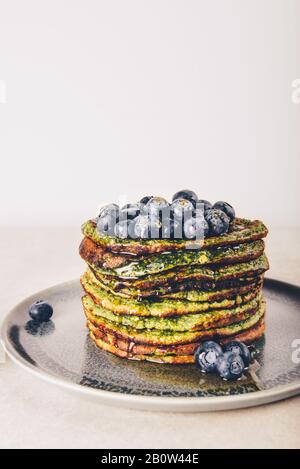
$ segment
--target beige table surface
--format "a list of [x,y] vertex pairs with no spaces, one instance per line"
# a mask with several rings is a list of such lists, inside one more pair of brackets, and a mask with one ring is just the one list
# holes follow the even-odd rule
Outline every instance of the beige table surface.
[[[89,402],[46,383],[27,373],[7,359],[5,363],[0,364],[0,448],[44,448],[48,447],[77,448],[211,448],[220,447],[229,448],[250,447],[277,448],[300,447],[300,396],[281,402],[255,408],[231,411],[189,414],[155,413],[115,408]],[[83,269],[83,264],[76,252],[81,235],[77,228],[31,228],[0,228],[0,251],[1,266],[0,271],[1,298],[0,319],[15,304],[28,295],[54,284],[78,277]],[[300,284],[300,229],[272,229],[268,241],[268,252],[272,267],[268,276]]]

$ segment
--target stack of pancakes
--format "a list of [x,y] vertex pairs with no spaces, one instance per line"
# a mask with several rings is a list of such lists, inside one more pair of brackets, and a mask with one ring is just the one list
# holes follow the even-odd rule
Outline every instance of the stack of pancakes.
[[206,238],[200,242],[184,240],[156,239],[143,240],[123,239],[100,235],[96,228],[96,220],[91,220],[83,225],[84,238],[80,246],[80,254],[89,267],[80,280],[85,293],[82,300],[90,336],[97,346],[120,357],[164,363],[193,363],[195,351],[202,341],[212,339],[222,344],[234,339],[250,343],[261,337],[264,332],[265,303],[262,294],[263,276],[268,267],[268,261],[264,253],[264,239],[268,230],[262,222],[235,218],[230,226],[229,232],[221,236]]

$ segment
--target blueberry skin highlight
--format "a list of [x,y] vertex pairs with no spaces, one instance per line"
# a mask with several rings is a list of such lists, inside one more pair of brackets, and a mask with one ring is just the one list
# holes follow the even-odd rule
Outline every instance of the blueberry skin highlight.
[[228,343],[227,343],[224,348],[225,353],[226,352],[231,352],[240,355],[244,363],[246,369],[249,367],[251,359],[251,354],[247,346],[243,343],[239,341],[233,341]]
[[154,197],[152,196],[143,196],[145,197],[141,198],[139,202],[141,203],[139,204],[145,205]]
[[179,218],[183,216],[183,214],[192,213],[194,209],[194,207],[193,203],[189,200],[181,198],[182,199],[177,199],[173,201],[170,207],[171,212],[173,217],[175,217]]
[[175,193],[172,198],[172,202],[173,202],[178,199],[185,199],[191,201],[193,204],[195,208],[198,201],[198,197],[196,193],[190,190],[186,189],[184,190],[182,190]]
[[129,238],[133,237],[134,224],[134,220],[127,219],[125,220],[121,220],[117,223],[116,224],[114,228],[114,233],[116,237],[121,238]]
[[104,206],[100,211],[100,213],[97,220],[97,230],[100,234],[112,236],[114,235],[114,231],[116,223],[119,221],[119,215],[120,211],[118,206],[115,204],[111,204]]
[[199,199],[197,203],[203,205],[203,207],[204,211],[208,210],[212,208],[212,206],[211,202],[208,201],[204,199]]
[[213,206],[214,209],[218,209],[222,211],[229,217],[231,221],[235,218],[235,211],[233,207],[228,203],[223,201],[217,201]]
[[196,350],[195,354],[195,358],[196,366],[201,369],[202,373],[211,373],[215,372],[217,360],[224,354],[220,345],[213,341],[206,341]]
[[133,219],[137,217],[140,214],[141,206],[140,204],[126,204],[121,210],[119,214],[119,219],[122,220],[129,219]]
[[43,300],[37,300],[36,302],[31,305],[28,312],[29,312],[29,316],[35,321],[39,323],[49,321],[53,314],[53,309],[51,305],[47,303]]
[[229,217],[222,211],[218,209],[210,209],[205,212],[205,218],[209,226],[209,230],[210,236],[219,236],[228,232],[230,221]]
[[216,365],[216,370],[221,378],[228,381],[234,381],[240,378],[244,372],[245,366],[243,361],[240,355],[235,353],[230,352],[226,352],[221,356],[217,358]]

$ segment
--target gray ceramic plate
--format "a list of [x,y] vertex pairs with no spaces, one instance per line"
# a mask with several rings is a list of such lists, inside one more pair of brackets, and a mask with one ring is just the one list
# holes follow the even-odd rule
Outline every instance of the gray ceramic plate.
[[[97,349],[88,337],[81,305],[81,288],[78,281],[61,284],[37,293],[19,304],[7,315],[2,326],[1,339],[7,354],[22,367],[49,382],[102,402],[134,408],[169,411],[202,411],[238,408],[257,405],[283,399],[300,393],[300,364],[293,362],[293,342],[300,337],[300,288],[274,280],[266,280],[264,289],[267,302],[267,331],[265,337],[258,342],[255,351],[255,359],[248,372],[239,382],[227,383],[214,376],[201,374],[193,365],[169,365],[137,362],[121,359]],[[30,304],[41,297],[54,306],[53,320],[37,328],[30,320],[27,312]]]

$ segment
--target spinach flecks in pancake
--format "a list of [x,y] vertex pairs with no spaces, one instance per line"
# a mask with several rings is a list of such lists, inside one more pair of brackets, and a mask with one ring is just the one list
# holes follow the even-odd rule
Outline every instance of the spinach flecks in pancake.
[[90,296],[86,295],[83,300],[84,304],[93,315],[95,317],[102,317],[114,323],[130,327],[136,329],[150,329],[174,331],[180,331],[180,332],[197,330],[210,329],[214,327],[219,327],[237,322],[246,318],[257,311],[262,296],[258,293],[255,298],[244,304],[232,308],[215,310],[194,314],[181,315],[165,317],[153,316],[139,316],[133,315],[117,314],[94,303]]
[[258,258],[247,262],[223,266],[218,266],[213,269],[206,266],[202,267],[198,266],[189,266],[182,269],[176,269],[161,274],[157,274],[137,279],[123,279],[104,275],[93,265],[90,266],[100,280],[107,284],[108,282],[113,291],[123,287],[127,287],[139,289],[146,289],[181,283],[183,282],[200,280],[214,282],[243,277],[246,277],[263,274],[269,267],[265,253]]
[[126,256],[117,255],[106,251],[88,238],[84,238],[80,246],[80,255],[86,262],[94,265],[101,273],[124,278],[136,278],[160,273],[174,269],[182,268],[186,266],[194,265],[203,266],[201,265],[230,264],[241,262],[245,262],[260,257],[264,251],[264,241],[260,240],[249,243],[240,244],[235,246],[221,246],[210,248],[204,248],[196,250],[187,249],[175,252],[167,252],[146,256],[140,256],[133,259]]
[[172,315],[179,315],[195,313],[199,313],[210,310],[219,309],[232,308],[248,302],[254,299],[258,293],[259,288],[253,289],[248,293],[229,296],[225,296],[223,300],[217,301],[194,301],[170,299],[148,300],[125,299],[107,292],[100,287],[96,278],[91,271],[87,271],[81,278],[81,282],[85,292],[93,298],[94,302],[104,308],[117,314],[121,314],[141,316],[149,316],[166,317]]
[[263,281],[263,275],[258,275],[225,280],[216,282],[212,281],[203,281],[201,280],[181,282],[174,282],[170,284],[143,289],[121,285],[112,285],[109,279],[103,276],[98,275],[90,268],[88,269],[96,280],[97,285],[101,288],[111,293],[115,296],[123,298],[149,299],[153,300],[166,298],[183,299],[191,301],[215,301],[230,297],[234,294],[243,294],[259,287]]
[[83,304],[85,313],[88,321],[105,331],[110,332],[120,337],[139,343],[158,345],[176,345],[189,343],[208,338],[216,337],[224,337],[239,333],[255,325],[265,313],[265,304],[264,299],[260,301],[259,307],[256,313],[252,314],[246,319],[236,323],[222,327],[209,329],[198,331],[187,331],[183,332],[166,330],[149,329],[144,329],[138,330],[129,326],[127,326],[115,323],[105,318],[94,316],[93,311],[87,303],[85,297],[83,297]]

